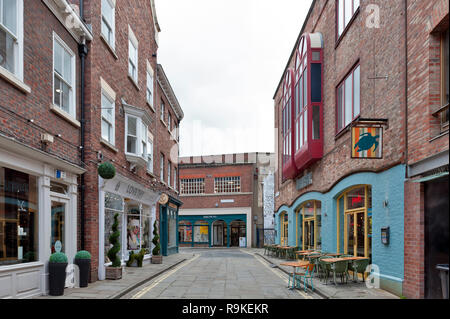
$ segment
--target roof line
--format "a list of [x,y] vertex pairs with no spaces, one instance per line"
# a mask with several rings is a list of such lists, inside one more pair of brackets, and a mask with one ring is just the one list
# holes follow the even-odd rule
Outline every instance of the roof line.
[[307,22],[309,19],[313,9],[317,1],[318,0],[313,0],[309,10],[302,27],[300,32],[298,36],[293,49],[288,60],[276,89],[273,98],[274,100],[283,80],[285,73],[295,52],[298,45],[298,43],[303,33],[306,26]]

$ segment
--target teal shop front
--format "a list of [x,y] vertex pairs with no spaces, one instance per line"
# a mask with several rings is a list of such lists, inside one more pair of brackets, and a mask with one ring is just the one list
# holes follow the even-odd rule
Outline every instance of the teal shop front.
[[380,173],[366,172],[358,173],[348,176],[337,183],[326,193],[312,192],[304,194],[297,198],[291,206],[284,205],[279,208],[275,216],[276,243],[307,249],[312,249],[366,257],[370,257],[374,273],[379,275],[380,283],[380,288],[390,291],[398,295],[402,295],[402,285],[404,278],[404,191],[405,165],[399,165]]
[[179,237],[178,239],[180,246],[185,247],[247,247],[247,226],[246,221],[248,217],[244,214],[231,214],[229,215],[198,215],[180,216],[179,218],[178,231]]
[[178,253],[179,242],[178,241],[178,217],[179,208],[182,204],[182,202],[172,196],[168,196],[169,198],[167,203],[163,205],[159,204],[160,224],[160,236],[161,252],[164,257],[169,255]]

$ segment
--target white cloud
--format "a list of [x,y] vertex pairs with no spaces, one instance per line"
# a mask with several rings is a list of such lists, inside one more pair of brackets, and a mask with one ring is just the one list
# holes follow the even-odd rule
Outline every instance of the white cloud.
[[180,152],[181,156],[260,151],[274,151],[274,114],[272,98],[297,37],[310,6],[312,0],[281,0],[277,1],[259,0],[157,0],[156,5],[158,18],[161,28],[158,62],[162,64],[185,114],[180,129]]

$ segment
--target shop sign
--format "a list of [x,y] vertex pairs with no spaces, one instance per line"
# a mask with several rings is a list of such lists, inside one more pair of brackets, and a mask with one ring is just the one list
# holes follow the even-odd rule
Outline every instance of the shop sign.
[[164,193],[162,194],[161,194],[160,198],[158,202],[160,203],[158,204],[164,205],[168,203],[169,199],[168,195]]
[[383,142],[383,127],[371,127],[353,126],[351,132],[352,132],[351,141],[352,141],[351,148],[351,158],[366,158],[377,159],[382,158]]
[[297,190],[300,190],[312,184],[313,183],[312,176],[312,172],[309,173],[298,179],[297,178],[296,185]]

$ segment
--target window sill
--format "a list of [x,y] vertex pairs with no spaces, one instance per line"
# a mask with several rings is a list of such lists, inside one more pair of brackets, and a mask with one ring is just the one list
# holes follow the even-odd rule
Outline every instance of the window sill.
[[146,167],[147,163],[147,162],[143,157],[139,156],[140,155],[126,153],[125,156],[126,156],[126,160],[131,163],[135,164],[139,167]]
[[113,151],[113,152],[118,153],[118,149],[113,145],[107,141],[102,138],[100,141],[101,144],[106,147]]
[[154,173],[148,170],[146,171],[147,175],[148,175],[153,178],[156,178],[156,174],[155,176]]
[[355,122],[356,121],[360,118],[360,115],[359,115],[353,119],[350,123],[338,132],[336,133],[335,137],[335,141],[339,139],[339,138],[347,133]]
[[163,124],[165,127],[169,127],[168,126],[161,118],[160,120]]
[[76,127],[80,128],[81,126],[80,122],[73,117],[73,116],[66,112],[62,110],[57,106],[53,104],[51,104],[50,107],[51,111],[53,112],[64,119],[65,120]]
[[449,130],[447,128],[447,130],[443,132],[429,140],[429,142],[433,142],[433,141],[442,137],[449,134]]
[[116,53],[114,48],[111,46],[103,35],[102,33],[100,36],[100,37],[103,42],[106,46],[107,48],[116,60],[118,60],[118,57]]
[[25,84],[25,83],[12,73],[2,67],[0,67],[0,77],[4,79],[11,84],[24,93],[31,93],[31,88]]
[[154,113],[156,113],[156,111],[154,107],[147,101],[146,102],[147,104]]
[[342,32],[341,35],[338,36],[336,32],[337,39],[336,37],[336,39],[335,50],[338,47],[345,35],[348,31],[350,27],[351,26],[358,15],[360,11],[360,7],[358,7],[358,8],[355,12],[350,20],[347,25]]
[[135,79],[134,80],[130,74],[128,74],[128,77],[129,79],[133,84],[138,91],[139,91],[141,90],[139,86],[136,82]]

